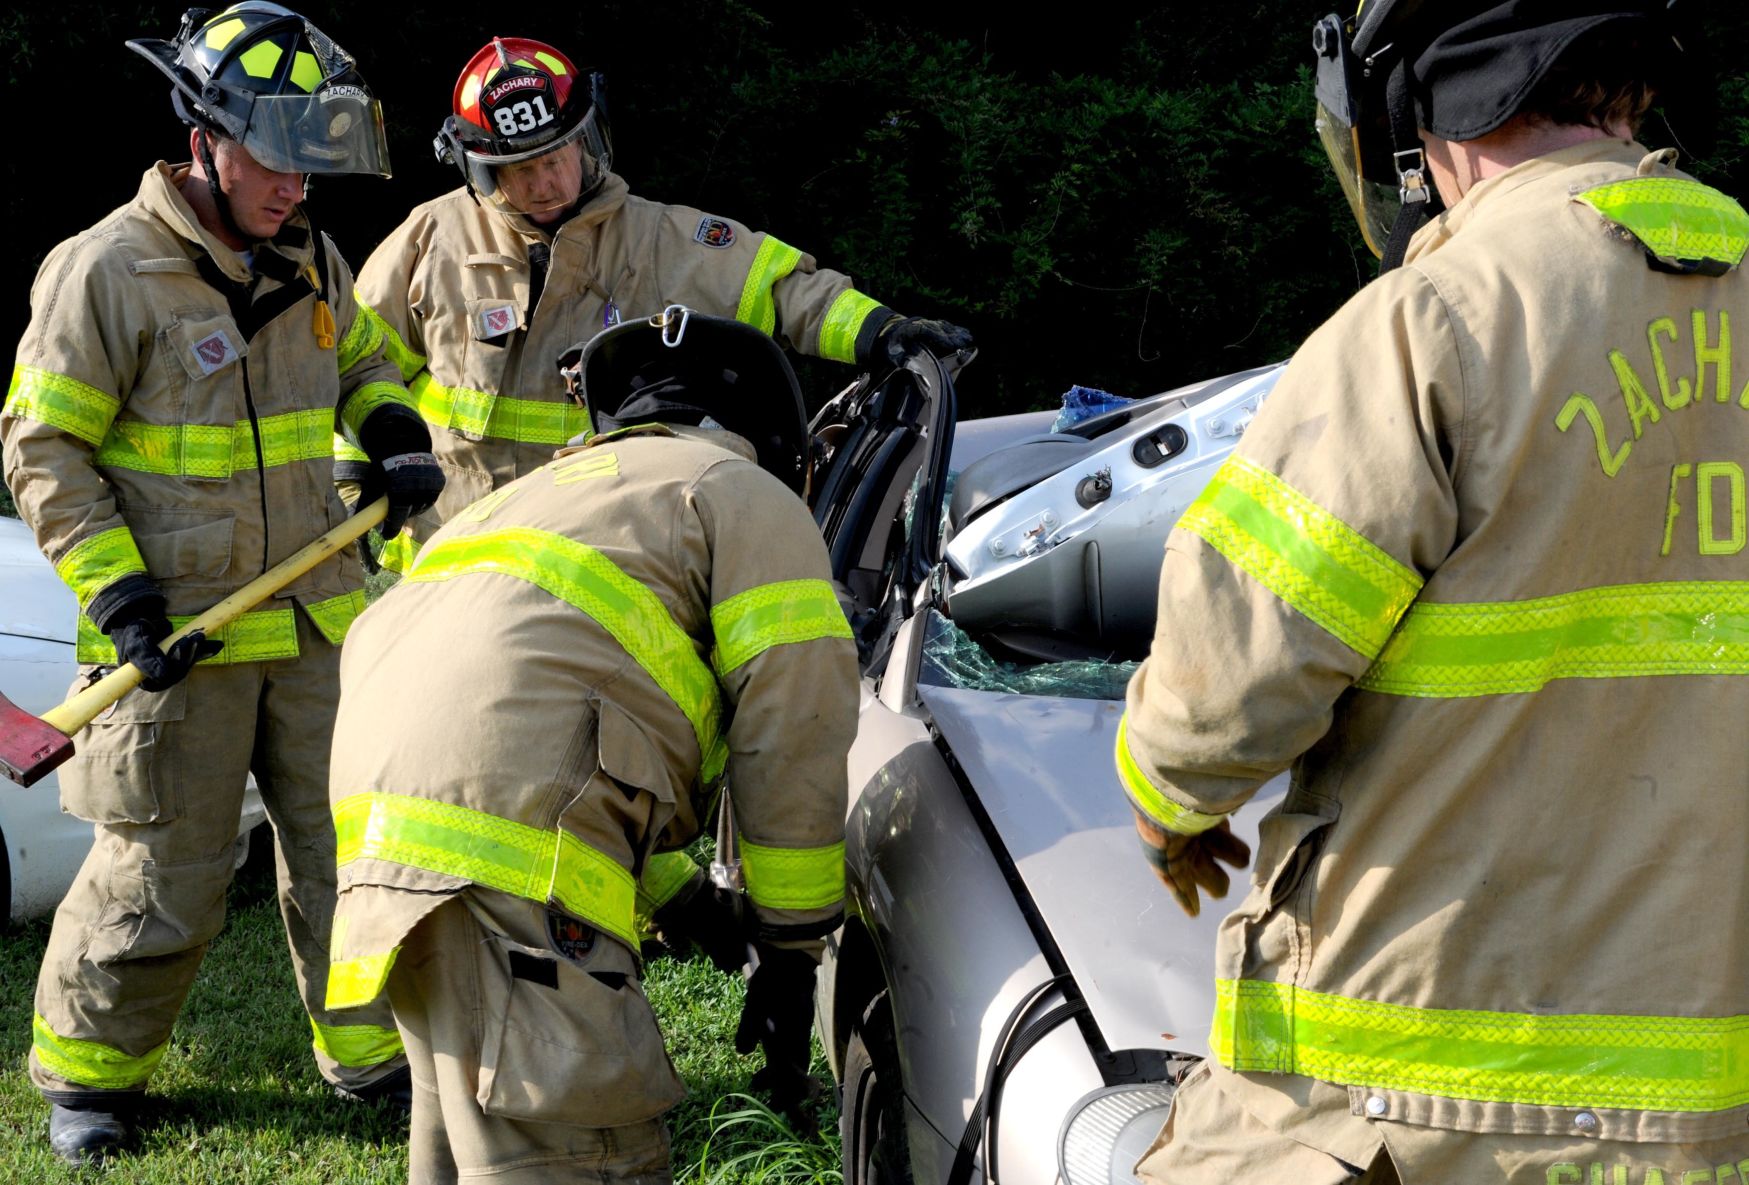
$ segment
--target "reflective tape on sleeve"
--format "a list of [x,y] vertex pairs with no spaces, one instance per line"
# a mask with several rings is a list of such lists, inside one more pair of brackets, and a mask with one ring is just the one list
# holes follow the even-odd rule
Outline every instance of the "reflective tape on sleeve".
[[519,527],[441,541],[424,547],[406,579],[411,582],[443,581],[474,574],[497,574],[528,582],[575,607],[602,626],[683,712],[693,728],[701,756],[701,779],[708,781],[716,777],[726,765],[727,748],[720,735],[722,709],[717,680],[700,656],[692,638],[681,628],[658,597],[595,549],[556,533]]
[[742,837],[737,844],[748,894],[756,904],[775,909],[813,910],[834,907],[841,903],[845,890],[844,843],[812,848],[778,848],[753,844]]
[[458,805],[402,795],[368,792],[346,797],[334,806],[339,868],[361,860],[379,860],[454,877],[536,902],[552,901],[637,949],[634,926],[635,886],[631,873],[621,864],[567,832],[540,829]]
[[531,444],[562,446],[591,428],[585,409],[568,402],[511,398],[460,387],[450,388],[438,383],[425,371],[411,381],[409,389],[420,416],[433,428],[454,429],[476,438],[502,439]]
[[96,1042],[64,1037],[55,1034],[43,1017],[38,1013],[33,1020],[32,1049],[40,1065],[52,1074],[81,1086],[109,1090],[131,1090],[143,1087],[159,1065],[168,1047],[168,1041],[141,1055],[130,1056],[115,1048]]
[[1517,602],[1473,603],[1416,603],[1357,686],[1366,690],[1395,695],[1438,698],[1533,692],[1556,679],[1749,674],[1749,582],[1699,581],[1606,586]]
[[377,315],[360,301],[355,304],[357,310],[351,325],[339,344],[336,359],[338,371],[343,375],[365,358],[372,354],[383,344],[388,326]]
[[692,858],[683,851],[656,853],[648,859],[637,883],[637,912],[646,917],[665,905],[692,880],[698,869]]
[[169,476],[220,479],[257,468],[256,431],[259,427],[262,458],[268,468],[310,460],[332,460],[335,419],[333,410],[321,407],[257,418],[254,427],[247,419],[230,425],[175,424],[159,425],[128,419],[115,419],[93,458],[98,465]]
[[116,580],[127,575],[146,572],[146,568],[131,531],[125,526],[108,529],[82,540],[68,551],[55,566],[55,570],[64,583],[75,593],[80,609],[85,608],[96,594]]
[[[216,656],[202,660],[202,665],[221,665],[292,658],[299,654],[294,609],[288,608],[252,611],[212,632],[207,636],[224,644],[224,649]],[[118,661],[113,643],[82,613],[77,622],[76,660],[81,663],[112,665]],[[173,627],[178,629],[194,620],[194,616],[172,615],[169,619]]]
[[398,1030],[374,1025],[335,1026],[323,1024],[311,1018],[314,1049],[343,1066],[351,1068],[368,1068],[399,1056],[405,1051]]
[[854,362],[856,342],[864,323],[870,314],[881,307],[880,302],[853,289],[845,289],[829,306],[819,334],[818,355],[823,358],[844,362]]
[[1120,720],[1115,751],[1116,763],[1121,782],[1135,806],[1167,830],[1184,835],[1196,835],[1215,827],[1225,819],[1226,815],[1202,813],[1174,802],[1144,773],[1127,743],[1127,711]]
[[1714,260],[1728,269],[1738,266],[1749,251],[1749,215],[1736,200],[1699,182],[1680,178],[1645,176],[1610,183],[1579,193],[1575,199],[1594,208],[1605,218],[1631,232],[1653,256],[1674,261]]
[[1221,1063],[1237,1071],[1297,1074],[1332,1083],[1469,1100],[1537,1106],[1711,1112],[1749,1104],[1749,1016],[1693,1017],[1591,1014],[1534,1014],[1412,1007],[1351,998],[1265,981],[1219,979],[1211,1049]]
[[773,290],[776,284],[793,272],[802,257],[800,251],[767,234],[762,241],[746,278],[735,316],[737,320],[755,327],[769,335],[776,330],[777,316]]
[[367,593],[359,589],[336,597],[304,605],[304,610],[326,639],[332,644],[338,646],[342,644],[352,624],[367,605]]
[[[375,349],[378,341],[382,342],[386,356],[398,369],[404,382],[410,383],[427,365],[426,357],[409,348],[398,332],[369,305],[355,289],[355,299],[358,311],[354,329],[358,331],[359,322],[363,322],[366,345],[360,351],[359,358]],[[350,363],[340,367],[342,372],[350,368]]]
[[1375,658],[1423,584],[1419,575],[1261,466],[1231,455],[1178,524],[1199,537],[1297,611],[1368,659]]
[[336,461],[363,464],[371,464],[368,455],[360,448],[353,444],[337,432],[333,438],[333,453]]
[[6,415],[42,423],[73,435],[93,446],[100,444],[122,405],[116,397],[68,376],[20,364],[14,368],[3,410]]
[[800,579],[757,586],[725,600],[712,607],[711,616],[716,642],[713,662],[718,673],[724,676],[773,646],[829,638],[853,639],[853,633],[829,582],[817,579]]
[[342,406],[342,420],[346,427],[356,437],[364,422],[372,412],[385,405],[398,405],[416,411],[415,401],[406,388],[397,383],[380,381],[363,384],[353,391]]
[[409,531],[403,530],[399,535],[385,542],[377,557],[377,562],[383,569],[403,575],[410,571],[416,562],[420,551],[420,544]]

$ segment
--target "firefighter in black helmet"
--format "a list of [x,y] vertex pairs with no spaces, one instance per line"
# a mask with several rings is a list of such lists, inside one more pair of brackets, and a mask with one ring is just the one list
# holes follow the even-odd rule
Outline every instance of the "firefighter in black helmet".
[[1357,216],[1387,269],[1304,343],[1236,450],[1172,533],[1161,575],[1160,634],[1130,686],[1116,760],[1148,859],[1178,904],[1194,914],[1250,856],[1226,822],[1264,780],[1291,767],[1292,789],[1263,825],[1249,893],[1220,927],[1211,1056],[1178,1087],[1170,1117],[1136,1174],[1160,1185],[1381,1182],[1543,1185],[1741,1182],[1749,1171],[1749,984],[1737,937],[1749,885],[1740,722],[1749,705],[1749,518],[1744,515],[1749,408],[1732,340],[1749,330],[1749,213],[1633,139],[1677,50],[1663,0],[1373,0],[1317,25],[1319,128]]

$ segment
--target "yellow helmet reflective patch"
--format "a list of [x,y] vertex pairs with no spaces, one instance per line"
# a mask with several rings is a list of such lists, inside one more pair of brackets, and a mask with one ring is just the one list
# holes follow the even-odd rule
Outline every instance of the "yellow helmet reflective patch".
[[233,19],[215,23],[208,28],[204,37],[205,45],[212,50],[221,51],[246,27],[244,20],[233,18]]
[[569,72],[564,62],[558,58],[543,51],[537,51],[535,56],[538,61],[547,68],[554,77],[565,77]]
[[460,101],[460,106],[464,111],[473,108],[477,103],[482,84],[478,75],[470,75],[463,83]]
[[284,51],[280,45],[270,41],[261,41],[238,56],[237,60],[251,77],[271,79]]
[[323,79],[323,73],[314,55],[300,50],[296,55],[291,73],[291,81],[306,92],[313,92]]

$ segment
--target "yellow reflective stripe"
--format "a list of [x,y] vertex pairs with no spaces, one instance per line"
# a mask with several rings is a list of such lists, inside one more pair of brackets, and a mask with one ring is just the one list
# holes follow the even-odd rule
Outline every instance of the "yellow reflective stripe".
[[801,258],[800,251],[767,234],[762,241],[746,278],[735,316],[737,320],[752,325],[768,335],[776,330],[776,311],[773,287],[794,270]]
[[1136,760],[1127,742],[1127,710],[1120,720],[1115,751],[1115,757],[1120,779],[1133,803],[1152,819],[1170,831],[1184,835],[1196,835],[1215,827],[1228,816],[1203,813],[1180,805],[1168,797],[1146,774]]
[[637,913],[646,917],[665,905],[690,882],[698,870],[691,857],[684,851],[656,853],[647,860],[642,874],[637,880]]
[[373,954],[330,962],[324,1006],[331,1011],[364,1006],[376,1000],[382,993],[401,948],[397,946],[385,953]]
[[54,1075],[82,1086],[102,1089],[125,1090],[143,1086],[156,1069],[168,1048],[168,1041],[140,1056],[130,1056],[112,1047],[95,1042],[58,1036],[39,1013],[34,1018],[32,1048],[40,1065]]
[[386,570],[404,575],[411,570],[417,560],[421,546],[409,531],[404,530],[394,538],[385,542],[377,557],[378,565]]
[[414,402],[407,389],[400,384],[386,381],[379,381],[364,384],[352,392],[344,404],[341,415],[346,428],[356,436],[367,417],[377,408],[390,404],[403,406],[416,411]]
[[311,1018],[311,1025],[314,1036],[313,1046],[317,1051],[343,1066],[357,1068],[374,1066],[399,1056],[405,1051],[398,1030],[372,1025],[336,1026],[323,1024]]
[[336,597],[304,605],[304,610],[326,639],[332,644],[337,646],[342,644],[352,624],[368,605],[367,593],[361,588]]
[[116,397],[68,376],[20,364],[13,371],[3,411],[5,415],[36,421],[69,433],[96,447],[102,440],[122,405]]
[[357,311],[347,332],[339,345],[336,357],[338,371],[343,375],[364,358],[375,352],[385,339],[387,327],[380,317],[362,303],[357,302]]
[[1416,603],[1357,686],[1380,693],[1435,698],[1534,692],[1555,679],[1749,674],[1749,582],[1697,581],[1606,586],[1525,601],[1489,603]]
[[[370,344],[363,352],[367,353],[375,347],[377,341],[383,341],[385,355],[398,369],[404,382],[410,383],[418,373],[426,367],[428,359],[409,348],[398,332],[369,305],[355,289],[355,298],[358,309],[358,319],[365,321]],[[343,372],[350,367],[341,366]]]
[[1630,231],[1653,255],[1670,260],[1715,260],[1736,268],[1749,250],[1749,215],[1736,200],[1699,182],[1677,178],[1636,177],[1596,187],[1576,195],[1576,199],[1593,207],[1606,218]]
[[[219,665],[290,658],[298,656],[294,609],[288,608],[252,611],[210,633],[209,637],[224,643],[225,647],[217,656],[203,660],[203,664]],[[82,613],[77,624],[76,658],[78,662],[111,665],[118,661],[112,642]],[[173,627],[178,628],[194,620],[193,616],[172,615],[169,619]]]
[[340,434],[336,433],[333,438],[333,452],[336,462],[349,462],[369,464],[369,458],[367,454]]
[[334,806],[339,868],[360,860],[379,860],[459,878],[536,902],[552,901],[637,949],[634,918],[635,884],[630,872],[615,860],[566,832],[540,829],[456,804],[381,792],[351,794]]
[[1233,454],[1179,521],[1180,527],[1200,537],[1294,609],[1367,658],[1375,658],[1423,584],[1418,575],[1304,495],[1258,465]]
[[823,847],[805,848],[777,848],[754,844],[743,838],[739,839],[738,848],[749,897],[757,904],[768,908],[806,910],[826,908],[840,904],[845,892],[844,842]]
[[721,702],[715,677],[699,656],[694,641],[680,626],[657,596],[592,547],[555,533],[525,526],[438,541],[424,548],[406,579],[413,582],[442,581],[476,573],[493,573],[528,582],[576,608],[601,625],[675,703],[692,724],[701,754],[701,779],[711,781],[726,765],[727,747],[720,736]]
[[572,403],[512,398],[460,387],[450,388],[436,382],[426,370],[413,379],[408,386],[417,409],[428,424],[438,428],[454,428],[472,436],[509,440],[525,443],[560,446],[589,431],[590,424],[586,411]]
[[819,334],[818,357],[845,362],[854,362],[856,341],[868,316],[880,307],[880,302],[853,289],[845,289],[829,306]]
[[127,575],[146,572],[146,567],[130,530],[124,526],[105,530],[82,540],[68,551],[54,567],[58,575],[75,594],[80,608],[85,608],[96,594],[116,580]]
[[1553,1015],[1421,1008],[1348,998],[1282,984],[1247,980],[1219,980],[1211,1045],[1217,1059],[1234,1070],[1299,1074],[1332,1083],[1480,1101],[1540,1106],[1715,1112],[1749,1103],[1749,1017],[1688,1017],[1592,1014]]
[[854,635],[829,582],[817,579],[801,579],[756,586],[712,606],[711,617],[716,643],[712,662],[719,674],[725,675],[773,646],[829,638],[852,639]]
[[[255,433],[247,419],[230,426],[192,424],[160,425],[122,418],[113,423],[93,458],[98,465],[171,476],[222,479],[257,468]],[[335,421],[333,410],[322,407],[258,418],[262,455],[268,468],[315,459],[332,460]]]

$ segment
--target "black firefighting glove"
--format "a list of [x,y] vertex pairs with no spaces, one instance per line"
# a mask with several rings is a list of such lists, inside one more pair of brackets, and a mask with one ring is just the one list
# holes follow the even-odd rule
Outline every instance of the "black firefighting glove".
[[149,692],[163,692],[183,680],[196,663],[219,654],[224,644],[209,639],[199,630],[179,640],[166,652],[158,645],[174,631],[167,617],[165,598],[150,579],[144,576],[130,576],[102,591],[86,610],[98,628],[108,635],[117,653],[119,663],[132,663],[144,674],[140,687]]
[[367,506],[386,493],[390,509],[380,529],[385,542],[397,536],[408,518],[432,506],[445,486],[445,477],[434,456],[429,432],[421,417],[400,404],[385,404],[371,411],[359,429],[359,447],[371,458],[372,466],[359,483],[361,490],[357,506]]
[[748,962],[747,943],[738,893],[713,885],[700,873],[676,895],[653,913],[652,922],[664,946],[683,954],[691,944],[701,949],[718,969],[727,974],[737,974]]
[[763,1048],[766,1065],[752,1076],[751,1087],[768,1095],[774,1107],[802,1125],[808,1122],[800,1106],[815,1093],[809,1071],[816,961],[809,952],[758,945],[754,948],[759,963],[749,982],[735,1038],[735,1051],[745,1055],[758,1046]]
[[944,320],[894,315],[876,332],[871,342],[859,349],[857,363],[866,368],[883,365],[899,368],[911,354],[925,351],[938,357],[973,347],[973,338],[969,330]]
[[1168,830],[1137,811],[1134,821],[1145,855],[1156,874],[1186,914],[1194,918],[1200,911],[1199,888],[1213,899],[1223,898],[1229,890],[1229,875],[1220,863],[1242,870],[1248,864],[1251,854],[1249,846],[1231,833],[1229,823],[1224,820],[1215,827],[1196,835],[1184,835]]

